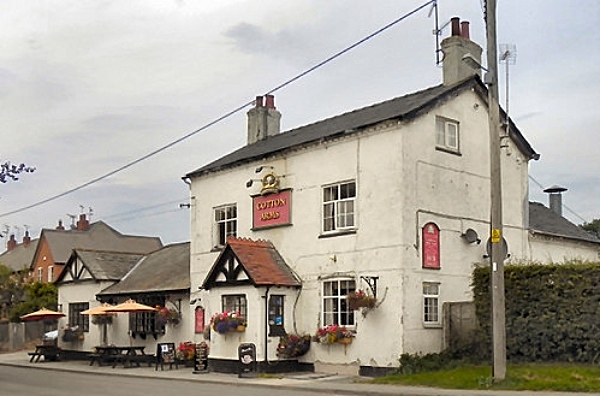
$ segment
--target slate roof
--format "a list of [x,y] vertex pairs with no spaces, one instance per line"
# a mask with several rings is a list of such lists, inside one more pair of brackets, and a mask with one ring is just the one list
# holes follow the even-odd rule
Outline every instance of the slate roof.
[[[80,249],[75,249],[67,263],[67,268],[71,265],[73,261],[79,258],[95,280],[103,280],[118,281],[126,275],[144,255],[139,253],[128,253],[108,251],[104,251]],[[67,271],[63,271],[57,282],[62,280]]]
[[[478,77],[473,77],[451,86],[440,85],[400,97],[349,112],[272,136],[241,148],[186,175],[187,179],[250,162],[259,160],[288,149],[293,149],[355,133],[366,127],[388,120],[394,120],[403,121],[412,119],[424,113],[433,107],[463,91],[472,89],[481,96],[483,100],[487,103],[487,89]],[[510,134],[519,149],[529,158],[537,159],[539,156],[525,139],[516,126],[511,122]]]
[[23,243],[19,244],[11,250],[8,250],[0,254],[0,264],[1,264],[15,271],[19,271],[25,269],[25,268],[29,270],[34,257],[38,241],[38,239],[32,239],[27,245]]
[[225,248],[215,263],[215,265],[207,277],[204,286],[208,286],[214,280],[219,269],[218,266],[223,264],[221,259],[232,253],[237,259],[250,279],[251,283],[255,286],[275,286],[300,287],[302,284],[270,241],[262,240],[253,241],[247,238],[237,238],[229,237]]
[[189,291],[191,286],[190,279],[190,242],[173,244],[168,245],[143,257],[138,262],[129,273],[124,276],[121,281],[101,291],[98,295],[103,297],[119,295],[125,295],[162,292],[179,291]]
[[556,237],[561,237],[600,244],[600,240],[591,234],[580,228],[542,204],[537,202],[529,202],[529,227],[530,231]]
[[66,263],[70,256],[73,249],[89,249],[147,254],[162,247],[162,243],[158,237],[135,236],[124,235],[112,228],[102,221],[98,221],[91,224],[87,231],[67,230],[43,229],[41,234],[40,239],[45,238],[51,251],[54,262],[58,264]]

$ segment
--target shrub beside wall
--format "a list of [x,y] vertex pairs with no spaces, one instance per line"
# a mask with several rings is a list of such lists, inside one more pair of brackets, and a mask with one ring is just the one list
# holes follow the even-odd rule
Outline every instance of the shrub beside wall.
[[[506,330],[507,358],[513,361],[560,361],[593,362],[600,361],[600,263],[572,262],[565,264],[541,265],[535,264],[505,266]],[[477,315],[482,330],[491,346],[491,300],[489,284],[489,267],[475,269],[473,276],[473,289]]]

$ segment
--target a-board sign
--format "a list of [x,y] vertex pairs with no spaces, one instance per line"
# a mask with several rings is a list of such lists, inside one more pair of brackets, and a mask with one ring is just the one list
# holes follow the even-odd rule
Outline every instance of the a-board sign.
[[157,346],[156,356],[160,363],[165,364],[171,364],[175,362],[176,355],[175,348],[175,343],[158,343]]
[[238,377],[255,377],[257,372],[256,352],[256,348],[255,344],[251,343],[244,343],[239,345],[238,350],[238,358],[239,364]]

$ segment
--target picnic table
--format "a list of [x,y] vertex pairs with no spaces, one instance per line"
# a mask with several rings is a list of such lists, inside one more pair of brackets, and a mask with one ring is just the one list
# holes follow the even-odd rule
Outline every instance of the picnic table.
[[35,362],[35,363],[39,362],[42,356],[44,357],[44,360],[54,361],[58,359],[60,354],[60,348],[55,345],[42,344],[38,346],[37,344],[34,352],[27,352],[30,357],[30,362]]
[[131,367],[135,366],[140,367],[140,363],[148,363],[150,366],[154,360],[154,356],[145,354],[145,346],[95,346],[95,352],[89,355],[91,367],[96,361],[100,367],[105,364],[112,364],[113,369],[119,364],[123,364],[123,367]]

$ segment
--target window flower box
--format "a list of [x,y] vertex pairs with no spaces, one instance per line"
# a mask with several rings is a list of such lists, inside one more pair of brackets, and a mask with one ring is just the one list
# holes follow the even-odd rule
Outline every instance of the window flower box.
[[314,340],[322,344],[351,344],[354,337],[354,334],[345,327],[337,325],[330,325],[318,329],[314,337]]
[[247,324],[245,318],[238,312],[233,312],[227,311],[222,313],[217,313],[213,315],[210,322],[212,329],[216,332],[220,334],[225,334],[229,332],[235,332],[233,331],[241,332],[245,331]]

